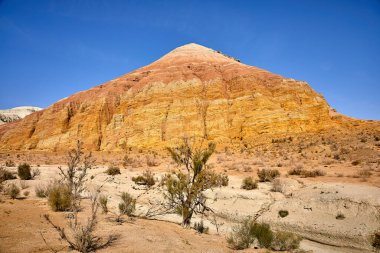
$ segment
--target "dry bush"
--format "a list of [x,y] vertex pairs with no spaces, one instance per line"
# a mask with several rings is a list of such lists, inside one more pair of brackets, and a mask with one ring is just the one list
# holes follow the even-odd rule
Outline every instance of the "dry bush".
[[13,162],[15,161],[9,160],[8,159],[5,163],[5,166],[8,167],[14,167],[17,165]]
[[8,171],[8,170],[1,167],[0,168],[0,184],[3,181],[9,180],[16,179],[16,175],[15,177],[12,172]]
[[29,196],[30,192],[28,191],[24,191],[23,194],[25,197]]
[[121,195],[121,200],[123,201],[119,203],[119,209],[120,215],[125,215],[131,216],[135,210],[136,201],[129,193],[125,192],[124,191]]
[[274,233],[273,241],[272,241],[271,245],[271,249],[275,250],[276,251],[291,251],[299,248],[301,239],[300,237],[292,233],[283,231],[279,231]]
[[274,192],[278,192],[283,193],[284,189],[284,186],[282,181],[280,180],[282,179],[277,178],[273,180],[272,181],[272,189],[270,189]]
[[102,195],[100,195],[98,200],[99,202],[99,204],[104,214],[107,214],[108,212],[108,196]]
[[37,168],[35,169],[33,169],[32,172],[32,179],[33,179],[40,175],[41,173],[39,169]]
[[252,172],[252,167],[248,165],[243,165],[243,171],[246,172]]
[[[44,216],[45,220],[53,226],[58,232],[61,239],[69,244],[69,248],[83,253],[87,253],[110,246],[117,238],[117,236],[112,234],[107,237],[107,239],[102,238],[95,235],[95,231],[97,222],[97,215],[98,205],[97,196],[92,197],[91,204],[91,212],[90,216],[87,220],[87,224],[81,224],[78,220],[78,213],[74,211],[74,219],[69,222],[68,224],[70,231],[68,234],[64,228],[56,225],[51,221],[49,215],[45,214]],[[46,240],[40,232],[42,237],[46,244],[47,244]],[[53,249],[49,247],[53,252],[59,252]]]
[[120,174],[121,174],[120,170],[121,169],[115,166],[112,166],[110,167],[104,172],[108,175],[114,176]]
[[310,171],[308,170],[302,169],[301,167],[297,167],[288,171],[288,175],[298,175],[305,178],[308,177],[314,177],[321,176],[325,176],[326,174],[325,172],[319,169],[315,169]]
[[362,169],[357,172],[357,177],[364,179],[365,179],[369,178],[372,174],[370,170],[368,169]]
[[18,194],[20,193],[20,189],[13,183],[9,184],[11,185],[8,185],[5,191],[6,195],[10,196],[13,199],[17,198]]
[[132,180],[135,184],[140,185],[144,185],[148,187],[150,187],[154,185],[155,183],[154,174],[149,170],[147,170],[143,172],[143,174],[136,177],[132,177]]
[[59,184],[59,182],[57,180],[46,185],[37,185],[35,188],[35,193],[37,197],[42,198],[48,197],[50,193],[54,186]]
[[339,211],[335,218],[338,220],[342,220],[345,219],[345,215],[341,212]]
[[232,233],[227,237],[227,241],[230,246],[234,249],[244,249],[249,248],[256,240],[260,248],[268,248],[270,247],[274,237],[269,225],[264,223],[257,223],[249,219],[245,219],[242,223],[237,225],[232,228]]
[[258,185],[257,181],[255,180],[251,177],[247,177],[243,179],[241,188],[247,190],[257,189]]
[[32,179],[31,168],[29,164],[25,163],[24,163],[18,166],[18,175],[20,179],[24,180],[28,180]]
[[276,169],[259,169],[257,173],[260,182],[266,182],[271,181],[275,178],[279,176],[280,176],[280,172]]
[[72,206],[72,193],[68,186],[67,185],[57,184],[51,189],[48,198],[48,203],[52,210],[55,211],[65,211],[69,210]]
[[123,159],[123,166],[124,168],[128,168],[130,165],[133,169],[134,168],[142,167],[142,166],[141,162],[137,159],[133,158],[128,154],[126,154]]
[[355,166],[359,165],[361,162],[360,160],[355,160],[354,162],[353,160],[351,164]]
[[146,164],[150,167],[159,166],[160,162],[159,161],[156,157],[155,155],[147,155],[146,158]]

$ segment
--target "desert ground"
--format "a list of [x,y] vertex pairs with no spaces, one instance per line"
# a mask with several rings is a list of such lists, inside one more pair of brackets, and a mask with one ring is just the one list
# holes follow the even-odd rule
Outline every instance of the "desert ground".
[[[98,164],[89,171],[86,184],[87,189],[83,197],[83,205],[88,207],[91,194],[101,186],[101,194],[108,197],[109,214],[99,212],[97,228],[98,235],[116,234],[118,238],[112,245],[98,252],[234,252],[225,241],[231,231],[232,227],[245,218],[252,217],[258,221],[270,224],[272,229],[292,232],[302,237],[300,248],[306,252],[371,252],[370,235],[380,227],[380,167],[375,153],[356,162],[357,153],[330,158],[320,151],[318,155],[311,152],[304,154],[288,153],[286,160],[272,152],[262,152],[230,151],[226,152],[216,152],[209,161],[209,168],[219,173],[226,173],[229,178],[228,186],[219,187],[206,191],[208,205],[214,210],[214,214],[201,217],[199,214],[193,218],[193,222],[202,220],[209,229],[208,234],[201,234],[190,228],[184,228],[180,225],[181,217],[175,214],[162,214],[156,209],[165,199],[159,182],[166,173],[179,167],[166,154],[153,152],[129,154],[129,163],[122,165],[123,154],[105,153],[94,154]],[[14,160],[16,164],[27,161],[41,173],[32,180],[8,179],[5,184],[15,183],[22,189],[18,198],[12,199],[5,195],[1,195],[0,252],[51,252],[51,249],[67,251],[69,246],[59,239],[57,231],[42,217],[47,213],[55,223],[64,226],[70,219],[70,212],[54,212],[50,209],[46,199],[37,197],[34,188],[46,185],[59,178],[59,167],[66,168],[64,156],[60,154],[20,153],[8,154],[4,152],[1,156],[3,164],[6,160]],[[263,168],[277,169],[281,175],[272,182],[258,182],[258,189],[246,190],[241,188],[242,180],[249,176],[257,179],[257,171]],[[121,192],[127,192],[137,199],[134,217],[125,218],[123,222],[115,222]],[[150,188],[135,184],[131,179],[147,170],[154,174],[156,184]],[[317,169],[324,172],[322,176],[308,177],[287,174],[294,167],[310,170]],[[118,166],[121,170],[121,174],[112,176],[105,173],[109,166]],[[241,252],[269,252],[264,249],[249,248]],[[288,214],[285,218],[279,215],[279,210],[286,210]],[[88,211],[82,211],[79,216],[84,220]],[[17,166],[6,168],[16,174]],[[311,150],[325,150],[322,147],[311,147]]]

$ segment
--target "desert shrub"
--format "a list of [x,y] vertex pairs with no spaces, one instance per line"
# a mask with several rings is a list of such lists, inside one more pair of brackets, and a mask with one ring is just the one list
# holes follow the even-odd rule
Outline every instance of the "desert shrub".
[[129,216],[131,216],[135,209],[136,199],[135,199],[128,193],[127,192],[123,192],[121,195],[121,200],[123,201],[119,203],[119,210],[120,214],[125,214]]
[[8,195],[13,199],[17,198],[18,194],[20,193],[20,189],[13,183],[9,185],[8,186],[6,190],[6,194]]
[[160,164],[158,160],[155,155],[150,155],[146,156],[146,164],[150,167],[158,166]]
[[254,222],[249,219],[245,219],[243,222],[232,227],[232,231],[227,238],[227,242],[231,248],[238,250],[243,249],[249,248],[254,242],[255,238],[251,232]]
[[380,232],[376,232],[371,236],[370,240],[371,238],[371,244],[374,249],[378,252],[380,251]]
[[229,182],[229,178],[228,175],[224,174],[219,174],[218,177],[218,181],[220,181],[216,183],[219,185],[224,186],[228,186]]
[[[53,228],[57,231],[61,239],[68,244],[70,249],[83,253],[93,252],[111,245],[119,236],[112,234],[105,238],[100,237],[95,234],[96,226],[97,222],[97,212],[99,204],[98,205],[97,195],[91,197],[91,211],[86,223],[84,224],[78,221],[78,212],[73,213],[73,218],[74,222],[70,222],[68,223],[70,231],[71,232],[67,233],[64,227],[61,227],[53,223],[50,219],[49,215],[45,214],[43,216],[47,222],[51,224]],[[52,252],[58,252],[58,251],[49,246],[45,239],[41,233],[43,239]]]
[[154,174],[149,170],[147,170],[143,172],[143,174],[136,177],[132,177],[132,180],[135,184],[140,185],[147,185],[145,186],[150,187],[154,185],[155,183]]
[[257,173],[260,182],[264,182],[271,181],[275,178],[279,176],[280,176],[280,172],[276,169],[259,169]]
[[197,232],[202,233],[208,233],[209,228],[205,226],[204,225],[203,220],[199,221],[201,222],[195,222],[194,224],[194,228]]
[[253,235],[257,240],[260,247],[264,248],[268,248],[270,247],[273,240],[273,233],[271,229],[270,228],[269,224],[263,223],[254,223],[253,227],[251,228],[251,232]]
[[8,159],[5,163],[5,166],[8,167],[14,167],[17,165],[13,162],[15,161],[9,160]]
[[354,162],[353,160],[351,164],[355,166],[359,165],[360,164],[360,160],[355,160]]
[[357,172],[357,176],[364,179],[369,178],[372,174],[370,170],[366,169],[361,169],[363,170],[360,170]]
[[288,175],[301,175],[301,173],[305,170],[302,168],[303,167],[299,165],[297,166],[296,167],[291,169],[288,171]]
[[280,210],[278,213],[281,218],[285,218],[284,217],[288,216],[289,212],[286,210]]
[[298,236],[292,233],[283,231],[279,231],[274,233],[273,242],[272,240],[271,247],[272,249],[278,251],[289,251],[293,250],[298,249],[300,244],[301,238]]
[[108,168],[105,172],[107,175],[111,175],[112,176],[116,175],[121,174],[120,169],[118,167],[112,166]]
[[29,196],[30,192],[28,191],[24,191],[23,195],[26,197]]
[[284,186],[281,180],[282,179],[277,178],[273,180],[272,183],[272,189],[270,189],[274,192],[281,192],[281,194],[284,190]]
[[306,170],[301,167],[297,167],[288,171],[288,175],[298,175],[302,177],[311,177],[324,176],[326,173],[323,171],[319,169],[310,170]]
[[58,184],[57,183],[51,190],[48,197],[48,203],[50,207],[51,207],[53,211],[65,211],[70,209],[71,207],[72,198],[72,194],[70,190],[66,185]]
[[52,182],[46,185],[37,185],[35,188],[35,193],[37,197],[42,198],[48,197],[51,191],[55,186],[55,185],[59,184],[58,181],[54,181],[56,182]]
[[16,176],[15,176],[9,171],[8,170],[1,167],[0,168],[0,182],[8,180],[16,179]]
[[301,177],[308,178],[306,177],[311,177],[324,176],[326,173],[324,171],[317,169],[313,170],[310,170],[312,171],[306,170],[305,170],[301,173]]
[[237,225],[232,228],[232,232],[227,238],[227,243],[234,249],[243,249],[248,248],[257,240],[258,245],[263,248],[269,248],[273,240],[273,233],[268,224],[262,223],[256,223],[249,219],[245,219],[243,222]]
[[35,169],[33,169],[32,172],[32,177],[33,179],[41,174],[40,170],[37,168]]
[[108,197],[104,195],[100,195],[98,201],[101,208],[103,212],[103,213],[107,214],[108,212],[108,205],[107,207],[108,201]]
[[20,179],[24,180],[28,180],[32,179],[31,170],[30,165],[26,163],[24,163],[18,166],[18,175],[20,178]]
[[341,212],[338,212],[337,216],[336,214],[336,218],[337,220],[341,220],[345,219],[345,215]]
[[241,188],[246,190],[250,190],[255,189],[258,187],[257,181],[255,180],[251,177],[246,177],[245,179],[244,177]]

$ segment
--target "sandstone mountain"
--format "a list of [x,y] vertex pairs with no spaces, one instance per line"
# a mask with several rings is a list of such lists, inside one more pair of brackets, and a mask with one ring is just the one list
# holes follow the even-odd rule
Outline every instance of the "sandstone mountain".
[[72,147],[77,139],[83,140],[85,149],[97,151],[117,151],[129,148],[162,148],[182,136],[200,136],[219,143],[221,147],[233,143],[265,143],[275,138],[286,138],[306,133],[317,133],[333,129],[345,130],[366,122],[352,119],[334,112],[323,97],[315,91],[305,82],[282,77],[259,68],[246,65],[233,58],[211,49],[195,44],[189,44],[177,48],[151,64],[86,91],[80,92],[58,102],[43,110],[34,113],[19,121],[0,126],[0,150],[35,150],[62,151]]
[[42,110],[42,108],[29,106],[19,106],[21,107],[17,107],[9,109],[4,110],[0,110],[0,124],[1,124],[12,122],[21,119],[30,114],[37,111]]

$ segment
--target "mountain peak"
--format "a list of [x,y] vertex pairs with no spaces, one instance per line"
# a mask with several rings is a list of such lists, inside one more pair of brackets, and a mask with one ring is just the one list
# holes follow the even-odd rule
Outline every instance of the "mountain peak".
[[220,52],[210,48],[194,43],[190,43],[176,48],[165,55],[156,62],[160,63],[179,64],[186,62],[193,63],[207,62],[222,63],[239,63],[239,61],[232,57],[226,55]]

